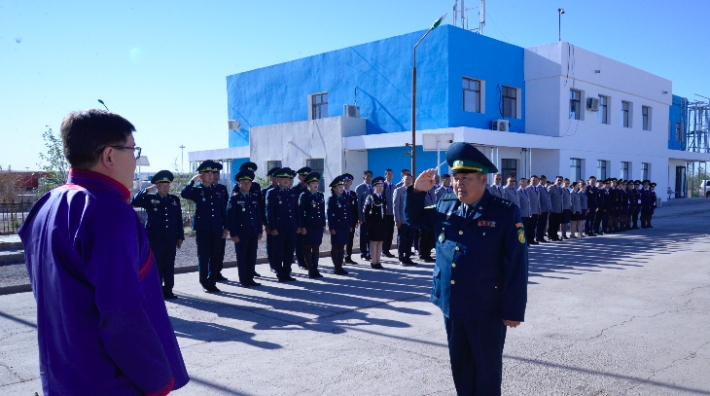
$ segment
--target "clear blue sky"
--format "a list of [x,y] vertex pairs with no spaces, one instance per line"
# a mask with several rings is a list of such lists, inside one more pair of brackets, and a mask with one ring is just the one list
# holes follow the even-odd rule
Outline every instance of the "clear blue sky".
[[[62,117],[71,111],[100,106],[96,100],[101,97],[110,109],[128,118],[137,127],[136,140],[153,165],[145,170],[172,169],[176,159],[180,164],[180,145],[185,145],[185,163],[188,151],[228,147],[226,81],[228,75],[349,46],[425,29],[439,16],[448,11],[447,23],[451,23],[452,0],[310,0],[152,1],[0,0],[0,165],[18,170],[37,169],[38,153],[44,150],[41,135],[48,125],[58,132]],[[485,35],[526,48],[557,41],[557,7],[564,7],[562,40],[674,81],[672,93],[696,99],[695,93],[710,97],[710,50],[707,27],[710,5],[709,0],[589,0],[488,0]],[[472,28],[478,18],[476,10],[470,12]],[[466,0],[466,7],[478,6],[478,1]]]

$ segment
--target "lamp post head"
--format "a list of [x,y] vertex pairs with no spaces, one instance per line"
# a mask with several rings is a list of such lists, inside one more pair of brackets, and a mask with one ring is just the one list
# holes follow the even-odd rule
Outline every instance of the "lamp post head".
[[109,110],[105,104],[103,100],[99,99],[98,98],[98,102],[103,105],[106,109],[108,112]]
[[438,27],[443,21],[446,18],[447,14],[448,13],[444,13],[441,17],[437,19],[429,30],[432,30]]
[[561,8],[558,8],[558,13],[560,14],[564,14],[565,12],[565,10]]

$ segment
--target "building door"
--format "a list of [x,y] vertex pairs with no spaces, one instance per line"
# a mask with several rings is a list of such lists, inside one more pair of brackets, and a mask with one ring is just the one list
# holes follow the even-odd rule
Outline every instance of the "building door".
[[676,169],[675,197],[676,198],[686,198],[686,167],[682,166],[677,166]]

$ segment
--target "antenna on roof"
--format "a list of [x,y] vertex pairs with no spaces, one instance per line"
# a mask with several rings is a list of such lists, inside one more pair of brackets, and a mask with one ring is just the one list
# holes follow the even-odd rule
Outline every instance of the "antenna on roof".
[[485,0],[481,0],[481,4],[479,12],[479,34],[483,34],[483,28],[485,25],[486,21],[485,12],[486,14],[486,9]]

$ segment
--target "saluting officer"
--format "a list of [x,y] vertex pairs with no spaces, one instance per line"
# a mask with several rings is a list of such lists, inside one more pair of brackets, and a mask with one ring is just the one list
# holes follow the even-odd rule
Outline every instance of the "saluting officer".
[[261,284],[254,281],[258,242],[262,237],[263,230],[260,206],[260,192],[254,192],[251,187],[255,176],[253,171],[246,169],[236,173],[237,189],[230,198],[228,206],[228,222],[231,238],[235,246],[239,280],[243,287],[261,286]]
[[434,168],[421,173],[407,196],[405,213],[407,222],[414,227],[433,229],[438,235],[431,299],[444,313],[454,384],[459,395],[492,395],[501,393],[503,348],[506,335],[506,327],[517,327],[524,319],[527,296],[528,268],[528,251],[519,208],[509,201],[491,195],[486,188],[487,174],[497,172],[496,167],[478,150],[468,143],[453,143],[447,150],[447,162],[454,176],[454,190],[457,194],[450,194],[442,198],[434,208],[424,206],[425,194],[433,184]]
[[306,191],[301,193],[298,199],[297,221],[298,227],[298,232],[301,236],[304,244],[304,259],[310,279],[323,277],[318,270],[318,266],[320,247],[326,227],[325,199],[323,194],[318,192],[320,175],[318,172],[311,172],[304,178],[304,182],[307,187]]
[[[264,229],[266,233],[266,241],[265,246],[267,257],[270,258],[270,244],[271,238],[270,231],[268,225],[268,221],[266,217],[266,208],[265,201],[267,193],[271,190],[279,185],[278,181],[278,177],[276,177],[277,172],[282,168],[278,167],[274,167],[267,172],[267,176],[271,184],[269,185],[261,191],[261,206],[260,204],[262,218],[262,222],[264,225]],[[269,262],[272,272],[276,272],[275,268],[271,264],[271,260],[269,259]]]
[[334,267],[334,273],[338,275],[346,275],[349,273],[342,268],[345,252],[345,245],[352,240],[350,236],[354,228],[351,216],[351,209],[349,197],[344,194],[344,181],[347,175],[339,175],[330,183],[331,191],[331,195],[328,200],[327,210],[328,226],[331,237],[331,256]]
[[353,248],[355,230],[359,225],[359,221],[361,217],[360,212],[360,208],[357,193],[351,190],[351,188],[354,178],[353,174],[345,173],[343,177],[344,195],[347,197],[350,204],[351,221],[351,225],[344,263],[355,264],[351,257]]
[[[226,221],[226,210],[225,199],[220,191],[212,185],[214,162],[208,159],[198,166],[198,173],[183,189],[180,195],[184,198],[192,200],[195,204],[195,211],[193,216],[192,225],[196,235],[198,261],[199,281],[206,293],[212,293],[221,291],[215,286],[218,262],[222,253],[222,240],[228,237],[228,231]],[[196,180],[200,180],[200,184],[195,185]]]
[[270,249],[270,262],[275,270],[279,282],[296,281],[296,279],[290,276],[297,231],[296,210],[297,198],[293,190],[289,188],[296,173],[287,167],[280,169],[276,175],[279,181],[279,185],[268,192],[265,199],[267,223],[271,234]]
[[154,185],[140,191],[131,199],[130,204],[135,207],[140,207],[146,209],[147,217],[145,225],[148,235],[148,240],[156,262],[161,282],[164,299],[174,299],[178,298],[172,291],[174,284],[174,271],[176,252],[176,248],[180,248],[184,240],[184,234],[181,205],[179,197],[169,194],[171,183],[175,178],[169,170],[162,170],[154,175],[150,182]]
[[[213,187],[223,199],[223,206],[226,207],[229,199],[229,195],[227,187],[219,183],[221,172],[223,168],[222,164],[218,162],[212,161],[213,173],[213,178],[212,183]],[[222,275],[223,264],[226,248],[226,237],[220,242],[221,250],[219,256],[219,260],[216,266],[216,272],[213,276],[213,279],[218,282],[229,280]]]
[[[304,181],[307,175],[311,173],[311,168],[306,166],[299,169],[296,172],[299,182],[296,186],[292,187],[292,189],[298,199],[300,194],[308,190],[308,189]],[[295,248],[296,260],[299,268],[303,269],[307,269],[306,262],[304,256],[304,240],[303,236],[299,232],[296,236],[296,244]]]

